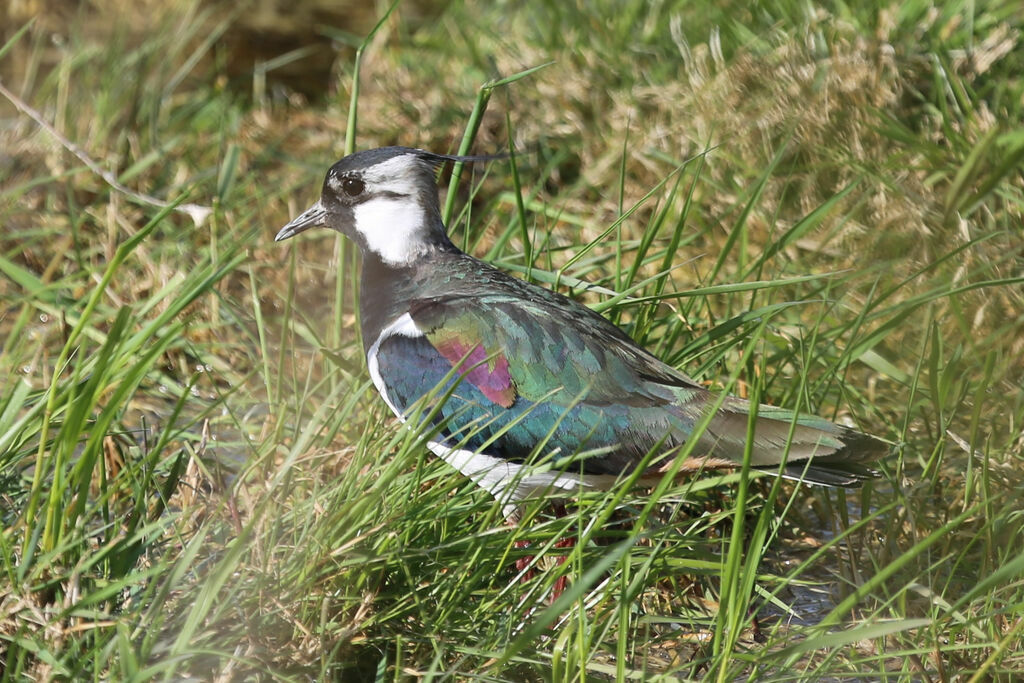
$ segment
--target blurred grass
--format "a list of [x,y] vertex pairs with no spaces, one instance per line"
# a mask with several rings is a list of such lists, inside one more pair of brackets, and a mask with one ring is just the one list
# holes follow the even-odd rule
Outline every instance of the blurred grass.
[[[303,62],[302,47],[241,69],[221,49],[245,19],[203,4],[174,3],[160,13],[86,11],[57,36],[44,17],[4,36],[3,83],[123,185],[167,201],[209,206],[203,222],[118,192],[8,101],[0,104],[0,560],[0,669],[4,678],[397,679],[414,676],[493,680],[886,678],[900,680],[1014,680],[1023,671],[1021,515],[1024,397],[1023,72],[1019,8],[1012,2],[809,7],[800,3],[694,5],[630,2],[439,3],[432,22],[400,3],[365,48],[357,97],[349,54],[372,25],[319,27],[345,46],[318,97],[299,94],[274,72]],[[728,473],[643,492],[584,496],[560,519],[538,500],[518,528],[505,527],[494,501],[424,453],[420,436],[398,429],[368,382],[356,333],[355,256],[340,238],[314,234],[285,248],[270,242],[277,228],[313,200],[325,171],[354,131],[358,148],[398,142],[440,151],[517,152],[511,162],[466,168],[448,194],[455,242],[517,274],[574,294],[626,327],[639,342],[695,377],[775,403],[817,412],[900,443],[883,481],[855,492],[824,492]],[[548,570],[521,584],[513,567],[525,538]],[[551,607],[544,596],[563,573],[571,588]],[[566,533],[579,541],[569,551],[552,547]],[[498,88],[498,80],[547,64]]]

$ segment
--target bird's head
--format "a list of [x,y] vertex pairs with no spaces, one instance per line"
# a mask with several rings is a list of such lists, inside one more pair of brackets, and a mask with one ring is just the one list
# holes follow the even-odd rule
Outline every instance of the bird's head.
[[488,158],[441,155],[406,147],[386,147],[351,154],[334,164],[326,174],[320,200],[281,229],[274,240],[281,241],[313,227],[322,226],[337,230],[357,243],[364,254],[371,254],[390,266],[409,265],[431,250],[451,247],[440,213],[435,177],[437,168],[446,161],[470,161]]

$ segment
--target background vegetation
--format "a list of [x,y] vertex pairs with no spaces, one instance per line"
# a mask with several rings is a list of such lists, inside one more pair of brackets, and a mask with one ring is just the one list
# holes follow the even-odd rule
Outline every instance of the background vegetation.
[[[169,3],[8,4],[0,62],[0,671],[5,679],[399,679],[418,677],[488,680],[741,679],[1012,680],[1024,674],[1024,463],[1024,178],[1024,19],[1015,0],[814,5],[798,2],[404,2],[389,6],[247,3],[240,9],[183,0]],[[594,305],[669,363],[712,385],[856,425],[897,443],[880,480],[856,492],[824,491],[731,473],[657,488],[584,497],[560,519],[538,500],[518,528],[506,526],[494,501],[425,453],[417,435],[398,429],[369,383],[358,344],[354,249],[326,232],[274,245],[275,230],[316,198],[325,168],[347,150],[386,144],[486,153],[515,148],[514,160],[467,169],[450,194],[453,237],[471,253]],[[525,538],[547,570],[521,583],[514,566]],[[561,574],[571,576],[570,590],[550,605],[550,587]],[[579,541],[571,551],[552,548],[566,534]]]

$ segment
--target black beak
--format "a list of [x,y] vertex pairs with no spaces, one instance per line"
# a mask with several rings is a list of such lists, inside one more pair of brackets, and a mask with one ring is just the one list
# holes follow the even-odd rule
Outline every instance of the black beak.
[[310,228],[320,226],[325,226],[327,211],[319,200],[318,202],[284,226],[276,235],[275,241],[281,241],[294,236]]

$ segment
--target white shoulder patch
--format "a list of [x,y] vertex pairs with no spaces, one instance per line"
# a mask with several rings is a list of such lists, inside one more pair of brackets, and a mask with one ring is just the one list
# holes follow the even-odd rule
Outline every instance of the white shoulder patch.
[[425,336],[415,324],[409,313],[406,313],[384,328],[371,346],[367,351],[367,359],[368,371],[375,387],[388,406],[401,421],[405,422],[405,416],[396,406],[387,393],[387,388],[379,369],[379,365],[377,357],[381,343],[386,339],[394,335],[416,338]]

